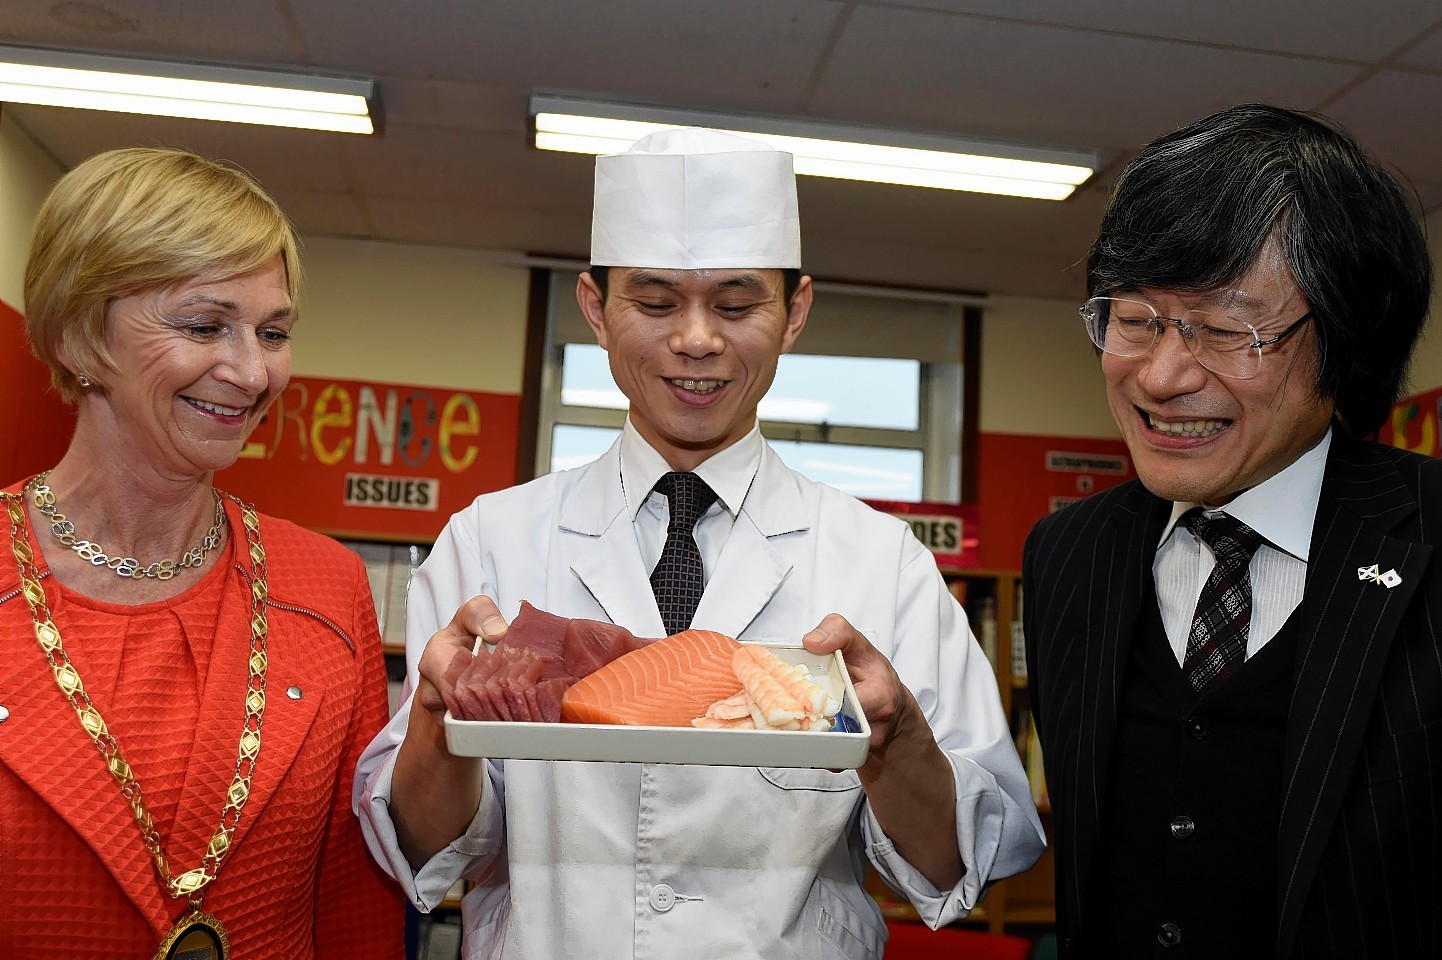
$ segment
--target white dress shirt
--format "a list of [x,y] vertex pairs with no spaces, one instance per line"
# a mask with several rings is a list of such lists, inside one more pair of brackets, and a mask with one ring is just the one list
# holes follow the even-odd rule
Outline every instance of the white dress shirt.
[[[1254,553],[1249,568],[1252,586],[1253,606],[1246,655],[1250,659],[1275,635],[1302,600],[1309,549],[1331,436],[1330,429],[1316,445],[1275,476],[1237,496],[1222,508],[1207,510],[1208,516],[1223,512],[1246,524],[1267,540]],[[1175,502],[1158,548],[1153,567],[1159,605],[1168,638],[1179,664],[1183,664],[1196,604],[1216,560],[1210,549],[1177,521],[1198,503]]]
[[[703,562],[704,582],[708,582],[759,467],[763,440],[756,423],[749,433],[731,446],[709,458],[694,471],[717,495],[717,500],[698,521],[693,532]],[[638,544],[647,571],[653,571],[663,552],[669,520],[669,505],[665,495],[654,490],[655,484],[671,469],[662,456],[644,441],[628,418],[621,440],[621,478],[627,511],[634,521]]]

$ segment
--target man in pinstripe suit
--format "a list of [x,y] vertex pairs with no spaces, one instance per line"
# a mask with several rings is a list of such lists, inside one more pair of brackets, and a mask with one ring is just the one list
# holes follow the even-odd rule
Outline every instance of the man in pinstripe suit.
[[[1442,522],[1442,463],[1368,441],[1397,399],[1430,300],[1431,266],[1421,227],[1404,190],[1346,134],[1321,118],[1251,104],[1226,110],[1152,142],[1119,176],[1089,259],[1086,326],[1098,353],[1110,403],[1140,478],[1073,505],[1036,524],[1024,560],[1028,668],[1054,816],[1058,930],[1063,956],[1250,958],[1442,957],[1442,641],[1442,567],[1431,562],[1433,529]],[[1249,545],[1231,569],[1229,546],[1208,547],[1208,524],[1230,524]],[[1226,615],[1209,620],[1212,599]]]

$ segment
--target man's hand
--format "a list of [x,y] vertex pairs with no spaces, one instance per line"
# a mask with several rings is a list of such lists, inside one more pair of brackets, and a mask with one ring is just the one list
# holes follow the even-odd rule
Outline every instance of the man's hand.
[[406,735],[398,750],[392,781],[391,813],[401,851],[416,870],[463,833],[477,811],[483,792],[483,763],[475,758],[454,756],[448,751],[444,730],[445,702],[441,694],[447,668],[461,651],[470,656],[476,637],[494,644],[504,636],[508,626],[492,599],[483,595],[469,600],[458,609],[450,623],[429,638],[418,665],[418,681],[412,703]]
[[827,615],[818,626],[803,637],[803,646],[812,653],[825,654],[840,650],[855,689],[859,706],[871,726],[870,752],[867,768],[883,758],[887,748],[901,732],[913,730],[918,720],[925,736],[930,741],[930,732],[913,697],[901,681],[888,659],[843,617],[835,613]]
[[508,626],[492,598],[480,594],[468,601],[459,608],[450,623],[432,635],[423,652],[418,667],[418,682],[412,707],[411,724],[419,721],[423,712],[439,728],[443,728],[446,706],[442,691],[448,694],[446,671],[457,655],[463,652],[468,656],[473,652],[475,639],[479,637],[489,644],[495,644],[505,636]]
[[857,772],[873,812],[900,854],[941,891],[952,888],[965,871],[956,839],[955,786],[951,765],[936,743],[925,715],[886,657],[840,615],[831,614],[803,638],[803,646],[812,653],[827,654],[840,649],[861,708],[871,727],[870,750],[867,761]]

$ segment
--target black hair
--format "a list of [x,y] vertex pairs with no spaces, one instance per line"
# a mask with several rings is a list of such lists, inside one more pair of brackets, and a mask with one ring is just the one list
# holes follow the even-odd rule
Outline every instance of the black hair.
[[1316,387],[1319,396],[1334,400],[1337,427],[1354,437],[1372,434],[1385,422],[1399,394],[1429,306],[1433,271],[1414,196],[1334,122],[1320,116],[1248,103],[1223,110],[1152,142],[1124,168],[1115,184],[1088,259],[1087,278],[1089,297],[1146,286],[1177,291],[1209,291],[1235,282],[1253,265],[1267,239],[1276,236],[1297,284],[1312,309],[1319,351]]
[[[802,274],[799,269],[791,268],[781,268],[783,277],[783,291],[784,301],[788,308],[798,288]],[[610,267],[606,266],[590,265],[588,269],[601,294],[601,301],[604,306],[608,292],[608,272]]]

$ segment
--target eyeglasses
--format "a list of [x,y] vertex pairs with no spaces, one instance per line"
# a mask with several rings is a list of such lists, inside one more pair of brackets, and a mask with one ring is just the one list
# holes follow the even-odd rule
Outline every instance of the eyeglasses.
[[1185,320],[1160,316],[1150,304],[1143,301],[1108,297],[1096,297],[1087,301],[1079,310],[1093,344],[1104,352],[1117,357],[1135,358],[1147,354],[1162,336],[1168,324],[1175,324],[1192,356],[1206,369],[1220,376],[1242,380],[1254,378],[1261,368],[1263,347],[1279,343],[1314,315],[1310,310],[1278,334],[1263,340],[1252,325],[1232,317],[1198,310],[1187,311]]

